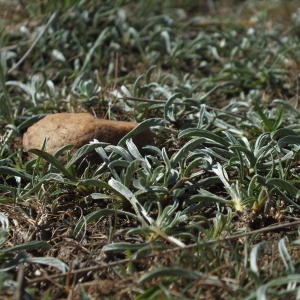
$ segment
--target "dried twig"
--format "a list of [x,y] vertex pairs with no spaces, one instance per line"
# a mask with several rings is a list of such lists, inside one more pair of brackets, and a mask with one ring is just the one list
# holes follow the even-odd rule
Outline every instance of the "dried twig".
[[101,265],[84,268],[70,272],[56,275],[52,275],[47,277],[28,280],[28,284],[31,284],[57,278],[64,277],[72,275],[76,275],[92,271],[96,271],[105,268],[110,268],[122,264],[127,264],[131,262],[142,262],[146,259],[148,259],[152,257],[156,257],[170,253],[178,251],[183,251],[186,249],[190,249],[211,244],[234,240],[249,236],[282,229],[287,227],[291,227],[295,226],[300,225],[300,221],[296,221],[294,222],[281,224],[267,227],[235,235],[226,237],[221,239],[212,239],[208,241],[203,241],[196,243],[191,244],[184,247],[177,247],[160,252],[158,252],[144,256],[145,257],[136,258],[132,259],[132,258],[120,260],[115,262],[106,263],[101,263]]
[[8,75],[10,73],[22,64],[24,61],[29,55],[33,49],[37,44],[38,42],[42,37],[48,28],[57,16],[57,12],[54,12],[51,16],[47,23],[43,29],[39,34],[38,36],[31,46],[20,60],[8,71]]
[[22,300],[24,295],[25,286],[25,282],[24,278],[25,274],[25,267],[22,265],[20,265],[18,270],[17,281],[17,285],[14,296],[14,300]]

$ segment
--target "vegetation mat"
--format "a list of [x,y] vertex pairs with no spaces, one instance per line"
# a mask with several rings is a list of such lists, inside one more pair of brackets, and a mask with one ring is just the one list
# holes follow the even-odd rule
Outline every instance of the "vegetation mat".
[[[0,224],[0,299],[293,299],[300,299],[299,247],[300,169],[300,113],[298,109],[300,48],[300,2],[279,0],[259,1],[210,0],[194,1],[72,0],[66,1],[42,0],[0,0],[0,8]],[[22,150],[22,136],[28,128],[46,115],[60,112],[89,112],[98,117],[113,120],[133,121],[141,123],[116,145],[104,145],[95,140],[72,153],[72,145],[66,145],[52,156],[42,148]],[[156,142],[139,150],[131,138],[149,127]],[[84,165],[86,156],[91,151],[97,151],[98,163]]]

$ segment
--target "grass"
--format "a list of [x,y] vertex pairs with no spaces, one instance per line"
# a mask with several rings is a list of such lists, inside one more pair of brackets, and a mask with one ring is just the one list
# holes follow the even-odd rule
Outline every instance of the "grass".
[[[155,299],[300,299],[299,244],[300,123],[298,105],[299,28],[300,16],[297,1],[198,1],[120,1],[66,1],[61,6],[55,1],[2,1],[1,6],[0,65],[0,119],[1,133],[0,156],[0,294],[7,299]],[[36,155],[33,159],[22,148],[22,136],[26,129],[48,113],[87,111],[111,120],[139,121],[140,125],[133,130],[116,145],[107,145],[95,140],[72,153],[68,144],[53,156],[41,149],[30,149]],[[155,144],[139,151],[131,138],[149,127],[155,136]],[[99,164],[87,166],[83,171],[78,166],[91,150],[99,153]],[[63,150],[67,150],[64,160],[59,159]]]

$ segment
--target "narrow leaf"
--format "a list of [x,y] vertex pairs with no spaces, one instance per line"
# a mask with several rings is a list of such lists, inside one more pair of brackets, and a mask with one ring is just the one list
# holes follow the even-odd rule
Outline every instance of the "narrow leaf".
[[281,149],[286,146],[290,144],[291,145],[296,144],[300,144],[300,136],[298,135],[290,135],[286,136],[278,140],[278,147]]
[[0,107],[2,116],[8,124],[13,124],[14,122],[13,106],[12,104],[6,88],[6,84],[5,71],[2,63],[0,60],[0,92],[3,92],[1,93],[0,94]]
[[126,139],[126,143],[128,150],[133,157],[137,159],[143,159],[143,158],[138,149],[134,143],[131,138],[127,140]]
[[37,263],[46,265],[54,267],[58,269],[64,273],[68,271],[69,267],[64,263],[58,259],[51,257],[37,257],[39,258],[33,257],[35,258],[28,257],[26,260],[27,262],[32,263]]
[[17,253],[15,257],[11,259],[7,262],[1,266],[0,272],[7,271],[12,269],[16,267],[20,264],[26,262],[26,259],[30,256],[25,251],[21,251]]
[[96,143],[92,142],[94,143],[84,145],[76,151],[71,160],[67,163],[66,168],[68,169],[84,156],[96,149],[100,147],[106,146],[108,145],[107,143],[97,142]]
[[256,245],[255,245],[251,251],[250,256],[250,267],[253,273],[254,272],[258,277],[259,275],[259,269],[258,265],[259,255],[260,253],[263,249],[266,243],[266,241],[263,241]]
[[27,119],[18,126],[17,128],[20,132],[25,129],[36,123],[36,122],[40,120],[46,116],[46,114],[38,114],[40,115],[35,115]]
[[238,152],[243,152],[245,154],[249,161],[250,165],[249,167],[254,167],[256,163],[256,159],[253,153],[254,152],[252,152],[245,147],[244,147],[240,145],[233,145],[228,148],[231,150],[236,150]]
[[257,100],[255,102],[254,100],[254,105],[258,113],[267,129],[267,130],[272,131],[273,131],[273,126],[272,122],[270,122],[268,118],[264,113],[260,107]]
[[230,201],[229,201],[217,196],[216,196],[198,195],[194,195],[190,197],[189,202],[198,203],[200,204],[203,203],[203,206],[209,204],[215,203],[228,204],[226,205],[230,204]]
[[287,128],[281,128],[271,133],[270,136],[272,140],[276,140],[279,137],[294,136],[298,136],[296,132],[294,130]]
[[123,149],[125,148],[118,146],[110,145],[106,147],[105,146],[105,151],[109,152],[113,152],[119,155],[125,159],[126,161],[131,162],[133,159],[126,149]]
[[166,120],[168,119],[174,122],[176,121],[175,117],[174,116],[174,111],[175,107],[174,107],[173,103],[177,98],[181,96],[181,93],[176,93],[173,95],[167,100],[165,105],[164,106],[164,117]]
[[122,215],[130,217],[136,219],[140,220],[136,215],[129,212],[121,211],[123,210],[111,209],[101,209],[103,210],[96,211],[89,214],[79,221],[76,225],[74,229],[74,235],[76,238],[86,224],[96,221],[97,222],[101,218],[108,215]]
[[7,216],[6,216],[1,212],[0,211],[0,216],[1,230],[7,230],[9,227],[9,222]]
[[0,253],[9,253],[17,251],[26,250],[40,249],[44,249],[46,250],[51,248],[51,245],[44,241],[31,241],[22,244],[6,248],[0,250]]
[[270,186],[273,186],[278,188],[292,195],[293,196],[297,197],[299,192],[299,189],[298,189],[287,181],[277,178],[274,178],[267,180],[266,184]]
[[31,180],[32,178],[33,177],[29,174],[20,170],[15,169],[10,167],[2,166],[0,168],[0,174],[7,175],[16,176],[27,179]]
[[206,140],[203,138],[196,138],[187,142],[176,154],[171,160],[173,165],[176,164],[183,159],[184,159],[189,152],[199,145],[205,142]]
[[278,246],[279,252],[286,269],[290,274],[293,274],[295,272],[295,268],[293,263],[292,258],[289,253],[286,246],[284,237],[279,241]]
[[135,159],[137,160],[132,161],[129,165],[126,170],[124,181],[124,185],[127,187],[129,187],[130,183],[133,179],[133,176],[137,169],[141,167],[140,166],[142,162],[143,161],[139,159]]
[[167,124],[169,123],[163,119],[159,118],[151,118],[153,119],[148,119],[142,122],[136,127],[127,134],[119,141],[118,146],[122,146],[124,145],[126,140],[132,138],[138,134],[149,128],[153,126],[157,126]]
[[210,140],[222,145],[226,147],[230,147],[230,143],[223,138],[212,132],[206,131],[208,130],[203,130],[195,128],[196,129],[186,129],[180,132],[178,136],[178,138],[189,137],[202,137]]
[[139,250],[143,248],[150,248],[149,244],[148,243],[134,244],[129,243],[125,243],[119,242],[121,243],[115,243],[104,246],[102,250],[105,252],[124,252],[128,250],[132,250],[134,251]]
[[108,182],[115,191],[123,196],[130,202],[138,217],[141,217],[143,214],[143,216],[150,224],[153,222],[152,218],[149,217],[146,211],[143,207],[138,201],[135,196],[129,189],[119,182],[111,178]]
[[71,180],[76,180],[76,177],[72,174],[62,165],[60,161],[59,161],[52,155],[42,150],[36,149],[29,149],[28,152],[30,152],[44,159],[48,162],[52,164],[54,166],[66,176]]
[[87,179],[79,181],[77,185],[80,186],[92,186],[113,191],[112,187],[110,185],[103,181],[95,179]]

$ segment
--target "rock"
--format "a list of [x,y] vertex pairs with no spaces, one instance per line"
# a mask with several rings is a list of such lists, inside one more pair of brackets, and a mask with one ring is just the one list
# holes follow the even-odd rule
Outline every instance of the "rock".
[[[112,121],[104,119],[99,119],[88,113],[59,113],[57,114],[48,115],[29,128],[23,137],[23,146],[25,150],[32,148],[41,149],[45,137],[47,138],[46,151],[51,154],[53,154],[59,150],[62,146],[69,144],[74,144],[74,150],[96,139],[100,142],[104,142],[116,145],[120,140],[124,136],[138,125],[138,123],[121,121]],[[134,141],[138,148],[148,144],[153,144],[153,137],[149,128],[132,139]]]

